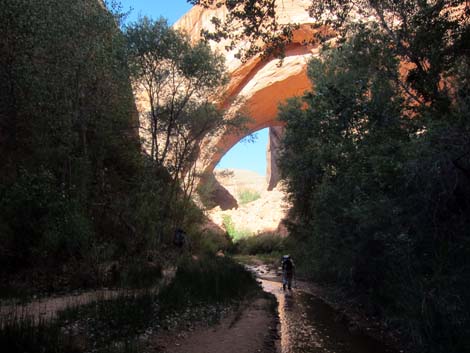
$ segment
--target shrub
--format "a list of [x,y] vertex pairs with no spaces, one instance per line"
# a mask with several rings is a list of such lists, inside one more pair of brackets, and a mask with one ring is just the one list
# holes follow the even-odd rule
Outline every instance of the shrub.
[[230,215],[224,215],[222,216],[223,220],[223,224],[228,234],[233,241],[237,241],[243,238],[250,237],[253,233],[250,231],[246,229],[238,229],[236,228]]
[[51,172],[44,170],[34,173],[22,170],[14,183],[7,186],[0,184],[0,228],[4,231],[0,232],[1,248],[5,254],[0,261],[7,265],[14,265],[21,266],[28,265],[33,257],[37,260],[56,259],[62,259],[76,256],[80,257],[89,246],[91,237],[93,233],[91,223],[87,218],[82,206],[76,198],[64,195],[56,185],[56,181]]
[[220,250],[224,251],[224,252],[231,248],[233,245],[232,239],[228,235],[227,233],[222,234],[209,230],[205,230],[207,231],[197,233],[191,237],[191,245],[193,253],[206,254],[211,254],[213,255]]
[[236,251],[242,254],[250,255],[263,254],[270,254],[274,252],[279,253],[285,251],[285,242],[283,238],[277,234],[273,233],[266,233],[259,235],[250,237],[246,237],[238,240],[236,244]]
[[256,200],[260,198],[262,196],[256,191],[250,190],[246,189],[248,190],[244,190],[239,193],[240,204],[242,205],[247,204]]
[[213,174],[205,174],[201,176],[201,181],[198,186],[196,190],[200,201],[205,208],[211,209],[217,206],[216,202],[214,200],[214,194],[216,189],[217,181]]

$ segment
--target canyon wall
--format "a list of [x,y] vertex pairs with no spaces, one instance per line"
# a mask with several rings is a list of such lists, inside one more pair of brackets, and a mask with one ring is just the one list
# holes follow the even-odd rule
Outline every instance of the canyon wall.
[[[312,39],[315,31],[311,26],[315,21],[308,14],[307,10],[310,0],[278,0],[277,5],[278,20],[280,24],[298,23],[300,27],[295,31],[293,41],[287,48],[283,62],[276,58],[271,58],[263,60],[258,56],[243,62],[236,58],[237,49],[248,44],[242,42],[233,50],[229,51],[225,50],[226,42],[211,42],[212,49],[224,55],[230,76],[230,80],[220,105],[229,110],[240,108],[237,102],[243,102],[243,108],[253,120],[248,126],[248,130],[243,136],[232,134],[225,134],[207,144],[214,148],[207,148],[208,154],[202,157],[205,172],[211,172],[222,156],[242,138],[248,134],[264,128],[282,125],[276,118],[279,104],[291,97],[301,95],[310,88],[311,84],[307,76],[307,63],[312,56],[318,55],[319,44],[304,44]],[[196,5],[175,24],[175,28],[186,32],[195,41],[200,39],[201,29],[211,30],[215,29],[210,19],[216,17],[223,20],[228,12],[225,7],[210,9],[205,9]],[[269,157],[270,171],[278,173],[272,162],[273,158]]]

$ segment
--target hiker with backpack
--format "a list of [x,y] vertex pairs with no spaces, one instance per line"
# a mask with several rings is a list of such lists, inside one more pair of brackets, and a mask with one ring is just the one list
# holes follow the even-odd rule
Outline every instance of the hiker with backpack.
[[290,255],[284,255],[282,258],[281,264],[282,268],[282,276],[283,290],[286,290],[286,286],[290,291],[292,288],[292,282],[295,272],[295,266],[293,261]]

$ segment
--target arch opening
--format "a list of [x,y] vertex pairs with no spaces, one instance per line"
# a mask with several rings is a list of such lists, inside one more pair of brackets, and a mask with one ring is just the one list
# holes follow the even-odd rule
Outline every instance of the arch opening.
[[254,132],[258,138],[253,142],[245,142],[246,137],[250,136],[253,132],[242,138],[238,136],[238,141],[229,148],[225,150],[210,173],[213,199],[212,206],[208,213],[209,219],[220,227],[227,229],[227,222],[242,233],[246,235],[252,235],[270,232],[279,232],[280,225],[286,214],[285,195],[279,184],[279,174],[277,163],[279,152],[280,141],[283,131],[283,127],[277,126],[268,126]]
[[225,153],[215,167],[214,172],[218,173],[227,169],[238,169],[249,170],[255,172],[261,176],[266,176],[266,149],[269,142],[269,128],[263,128],[243,138]]

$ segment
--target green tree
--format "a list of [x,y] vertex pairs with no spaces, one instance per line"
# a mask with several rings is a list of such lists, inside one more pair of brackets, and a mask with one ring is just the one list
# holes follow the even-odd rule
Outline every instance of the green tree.
[[197,168],[196,163],[204,138],[217,135],[227,128],[240,126],[244,119],[236,116],[227,120],[224,113],[213,104],[214,97],[227,81],[223,56],[212,53],[207,43],[203,42],[192,44],[187,36],[168,26],[166,20],[154,21],[143,17],[137,22],[128,26],[126,32],[128,43],[129,62],[136,96],[143,94],[150,110],[142,115],[143,129],[148,136],[145,142],[151,158],[158,165],[167,169],[173,181],[173,191],[183,189],[185,196],[190,196],[193,190]]
[[[333,281],[338,285],[365,296],[375,312],[394,319],[414,341],[420,351],[459,352],[466,346],[469,323],[468,310],[470,299],[464,290],[470,279],[466,272],[470,265],[464,256],[469,250],[467,201],[470,197],[470,184],[465,171],[469,163],[468,144],[468,105],[461,100],[468,100],[467,74],[461,71],[462,60],[452,63],[455,80],[447,105],[435,105],[431,102],[418,106],[407,99],[400,78],[400,59],[389,36],[378,25],[362,24],[352,29],[339,48],[324,48],[320,59],[311,60],[308,73],[316,88],[302,99],[294,99],[281,109],[280,119],[287,123],[281,166],[293,206],[290,217],[295,221],[291,227],[292,235],[305,246],[297,250],[300,264],[317,280]],[[457,307],[451,298],[459,298]]]
[[[468,236],[470,187],[469,80],[469,5],[463,0],[411,1],[339,0],[312,0],[309,12],[317,21],[316,26],[328,26],[337,32],[336,48],[324,48],[320,60],[313,60],[308,71],[315,89],[301,99],[294,99],[282,108],[280,116],[287,124],[282,167],[293,206],[291,217],[291,233],[303,246],[297,249],[300,264],[313,278],[331,281],[365,298],[369,307],[403,329],[415,344],[414,351],[433,352],[461,352],[467,349],[470,326],[468,284],[470,240]],[[290,38],[268,28],[276,19],[275,2],[247,1],[228,2],[228,23],[217,22],[214,37],[227,38],[227,29],[240,24],[249,28],[242,36],[261,44],[251,55],[270,47],[263,40],[271,35],[287,42]],[[206,6],[222,6],[222,1],[191,1]],[[253,9],[262,8],[266,8],[259,16]]]
[[[372,192],[384,193],[386,188],[395,189],[401,184],[398,177],[401,143],[407,137],[407,130],[400,128],[409,124],[401,116],[403,102],[399,94],[399,88],[394,78],[384,79],[393,69],[397,73],[398,62],[390,53],[385,39],[374,30],[364,29],[339,50],[327,49],[322,54],[323,60],[313,60],[309,66],[309,76],[315,84],[315,91],[308,94],[304,99],[309,108],[305,110],[301,109],[303,103],[295,99],[282,109],[281,119],[288,122],[281,165],[284,175],[287,179],[294,208],[294,218],[300,218],[302,223],[322,227],[313,233],[323,235],[334,229],[344,235],[343,240],[355,238],[354,227],[359,226],[362,220],[360,211],[352,218],[353,209],[341,209],[351,203],[360,208],[362,203],[377,196]],[[349,272],[353,264],[349,263],[336,274],[348,280]],[[369,211],[387,213],[385,204],[380,208],[371,207]],[[331,267],[317,266],[319,271],[332,271]]]
[[[244,0],[240,1],[212,0],[187,0],[190,4],[201,6],[205,8],[218,8],[225,6],[228,10],[228,15],[223,20],[213,16],[211,21],[215,28],[213,32],[203,29],[202,34],[205,39],[217,41],[225,40],[227,44],[226,47],[229,50],[237,49],[235,56],[244,61],[253,56],[261,53],[263,57],[268,57],[272,55],[283,57],[286,45],[292,41],[293,35],[293,31],[299,27],[295,24],[280,24],[276,16],[276,0]],[[248,43],[241,48],[236,46],[241,42]]]
[[137,135],[137,121],[125,55],[126,45],[115,18],[97,1],[20,0],[3,3],[0,12],[0,119],[0,158],[2,162],[0,173],[0,217],[2,261],[15,269],[40,260],[58,261],[62,259],[83,258],[93,244],[111,239],[128,231],[119,216],[123,211],[116,208],[117,200],[129,197],[132,183],[139,166],[140,151]]
[[[456,58],[467,56],[469,32],[468,19],[470,15],[470,7],[465,0],[448,0],[428,1],[414,0],[399,2],[392,0],[383,1],[367,0],[311,0],[311,5],[308,10],[310,14],[316,21],[315,26],[327,26],[337,31],[338,37],[345,37],[349,31],[351,23],[377,23],[388,38],[396,56],[405,62],[411,63],[411,67],[402,83],[404,91],[414,103],[421,104],[431,101],[439,105],[448,103],[445,92],[446,86],[441,84],[442,75],[446,73]],[[240,53],[245,58],[261,53],[268,56],[274,52],[279,54],[292,39],[292,31],[296,29],[296,24],[282,25],[277,24],[276,0],[250,0],[236,1],[214,0],[188,0],[190,3],[206,7],[217,7],[226,6],[229,14],[222,24],[220,20],[212,19],[216,26],[215,32],[205,36],[210,39],[231,39],[230,49],[233,49],[240,40],[248,40],[251,44],[247,50]],[[242,27],[238,31],[234,29]]]

